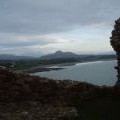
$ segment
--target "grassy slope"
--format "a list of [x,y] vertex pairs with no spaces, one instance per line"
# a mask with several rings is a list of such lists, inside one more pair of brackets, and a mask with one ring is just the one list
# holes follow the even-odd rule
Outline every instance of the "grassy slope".
[[[102,87],[102,88],[85,83],[76,82],[68,81],[54,81],[42,78],[36,77],[32,77],[28,75],[20,74],[13,73],[6,70],[1,70],[0,73],[0,120],[24,120],[23,116],[25,116],[25,120],[45,120],[44,117],[40,119],[44,114],[46,116],[46,120],[50,120],[48,119],[51,115],[51,120],[56,116],[55,120],[59,120],[57,115],[65,113],[65,114],[70,117],[64,118],[66,117],[61,117],[61,120],[71,120],[77,120],[75,119],[82,120],[120,120],[120,88],[108,87]],[[74,108],[78,111],[79,115],[80,116],[76,118],[69,116],[75,112],[73,112]],[[72,109],[72,113],[70,112]]]
[[[81,55],[80,57],[76,58],[61,58],[57,59],[45,60],[36,59],[30,60],[16,60],[18,61],[14,60],[0,60],[0,66],[6,66],[6,68],[9,68],[13,70],[23,70],[28,69],[34,67],[47,65],[51,65],[63,63],[68,63],[83,62],[95,61],[100,60],[112,60],[116,59],[116,56],[114,55],[88,55],[84,56],[83,54],[83,56]],[[10,67],[13,66],[15,67]]]

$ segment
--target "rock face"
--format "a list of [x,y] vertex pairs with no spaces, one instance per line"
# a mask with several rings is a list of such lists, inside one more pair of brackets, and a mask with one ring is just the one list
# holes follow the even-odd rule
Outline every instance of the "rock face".
[[118,80],[116,84],[117,86],[120,85],[120,17],[119,19],[115,21],[114,30],[112,31],[112,35],[110,39],[112,40],[110,41],[113,48],[116,52],[117,56],[117,57],[118,63],[117,61],[118,64],[115,68],[117,69],[118,75],[117,74]]

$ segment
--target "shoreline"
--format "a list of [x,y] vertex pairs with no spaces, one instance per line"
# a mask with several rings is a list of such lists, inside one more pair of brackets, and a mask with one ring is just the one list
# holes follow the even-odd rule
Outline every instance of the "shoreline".
[[108,60],[103,60],[89,61],[76,62],[68,63],[55,64],[40,66],[35,67],[25,70],[24,70],[21,72],[31,73],[44,72],[56,70],[66,69],[64,68],[67,67],[78,65],[82,65],[89,64],[97,62],[110,61],[116,60],[114,59],[110,59]]
[[36,68],[27,69],[29,70],[25,70],[22,72],[31,73],[42,72],[46,71],[59,70],[64,69],[62,68],[61,68],[57,67],[59,68],[54,68],[42,67],[34,67]]
[[[1,119],[8,120],[21,120],[24,118],[30,120],[30,119],[35,120],[52,120],[50,119],[59,120],[76,120],[81,119],[81,115],[84,117],[89,116],[84,120],[94,119],[98,119],[100,116],[100,119],[109,118],[105,120],[108,120],[114,117],[115,120],[117,120],[120,118],[119,113],[120,103],[119,105],[120,99],[120,87],[98,86],[84,82],[81,82],[69,80],[59,81],[61,80],[55,80],[34,76],[28,75],[21,73],[16,73],[9,71],[6,69],[0,69],[0,77],[1,81],[0,88],[1,90],[0,94],[0,98],[1,104],[0,102],[0,107],[2,110],[0,111]],[[95,118],[94,112],[98,116]],[[104,112],[106,116],[102,116],[100,115],[104,115]],[[112,112],[113,114],[110,113]]]
[[118,61],[114,59],[115,60],[100,60],[94,61],[84,62],[78,63],[75,65],[79,65],[90,64],[95,63],[99,63],[107,61],[107,62],[110,61]]

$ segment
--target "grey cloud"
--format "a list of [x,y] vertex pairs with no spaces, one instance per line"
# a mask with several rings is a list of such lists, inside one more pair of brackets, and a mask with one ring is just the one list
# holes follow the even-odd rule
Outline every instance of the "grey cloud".
[[[68,49],[63,45],[67,45],[70,49],[75,46],[67,44],[58,44],[63,42],[63,43],[68,41],[63,39],[59,36],[56,36],[56,33],[60,35],[59,32],[62,32],[71,31],[71,30],[86,26],[89,28],[94,25],[98,27],[99,29],[101,25],[105,27],[101,27],[104,31],[108,29],[109,28],[107,27],[112,25],[114,20],[118,18],[120,15],[120,0],[99,0],[101,1],[95,0],[0,0],[0,53],[11,53],[21,55],[19,54],[36,55],[40,56],[38,55],[42,52],[41,51],[45,52],[64,48]],[[86,43],[87,41],[87,37],[85,37]],[[76,43],[77,45],[77,39],[76,41],[75,45]],[[90,40],[91,44],[93,43]],[[98,35],[96,39],[98,39]],[[70,39],[69,42],[70,44]]]
[[18,47],[16,48],[8,48],[0,49],[0,53],[7,54],[21,55],[30,56],[36,56],[34,57],[38,56],[41,56],[42,54],[41,49],[37,50],[30,47]]
[[33,34],[46,34],[64,31],[74,29],[81,26],[81,25],[85,25],[98,24],[102,22],[109,25],[115,18],[119,17],[120,9],[119,4],[120,6],[120,1],[118,0],[100,0],[102,1],[94,0],[33,0],[1,0],[0,3],[0,32],[8,33],[12,33]]
[[27,36],[23,35],[13,35],[7,34],[9,35],[5,34],[7,35],[3,34],[5,35],[0,35],[0,45],[5,48],[10,48],[25,47],[39,45],[44,46],[48,44],[54,44],[64,42],[66,41],[58,36],[54,35],[25,35]]

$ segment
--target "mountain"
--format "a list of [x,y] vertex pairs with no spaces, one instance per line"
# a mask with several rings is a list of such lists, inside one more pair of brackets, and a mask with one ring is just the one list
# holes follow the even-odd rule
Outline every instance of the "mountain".
[[63,52],[59,50],[60,51],[55,52],[55,53],[42,56],[38,59],[43,60],[55,59],[66,58],[78,58],[80,56],[78,55],[77,55],[71,52]]
[[82,60],[94,60],[107,59],[114,58],[117,56],[114,54],[102,54],[98,55],[86,54],[78,55],[72,52],[64,52],[59,50],[59,51],[54,52],[56,53],[46,55],[39,57],[25,56],[20,56],[9,54],[0,54],[0,60],[44,60],[59,59],[70,59],[79,60],[77,61]]
[[88,61],[103,60],[112,59],[116,59],[116,55],[114,54],[109,54],[111,53],[107,54],[109,53],[105,54],[101,54],[97,55],[91,54],[86,54],[78,55],[72,52],[66,52],[59,51],[55,52],[56,53],[45,55],[38,58],[41,60],[51,60],[58,59],[56,60],[61,59],[71,59],[79,61]]
[[0,54],[0,60],[21,60],[34,59],[34,57],[28,56],[18,56],[10,54]]

